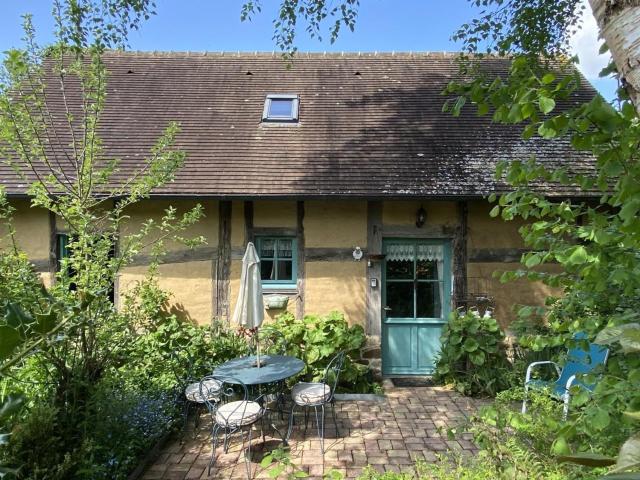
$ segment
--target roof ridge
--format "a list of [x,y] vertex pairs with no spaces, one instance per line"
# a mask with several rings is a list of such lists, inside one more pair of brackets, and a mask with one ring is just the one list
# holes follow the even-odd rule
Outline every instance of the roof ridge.
[[[315,51],[303,52],[300,51],[295,53],[294,58],[299,57],[305,58],[318,57],[365,57],[369,58],[382,57],[419,57],[454,58],[459,56],[462,53],[458,51],[358,51],[324,52]],[[156,56],[160,57],[181,56],[185,56],[204,57],[208,56],[229,57],[280,57],[282,52],[272,51],[160,51],[130,50],[111,50],[106,53],[110,55],[135,56]]]

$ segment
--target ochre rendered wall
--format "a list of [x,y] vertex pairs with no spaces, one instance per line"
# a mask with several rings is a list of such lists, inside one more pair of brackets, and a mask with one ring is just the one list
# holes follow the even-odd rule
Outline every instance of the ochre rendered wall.
[[[205,247],[216,247],[218,242],[218,206],[216,201],[209,201],[163,200],[145,200],[129,207],[126,212],[131,218],[123,224],[121,231],[123,235],[139,232],[143,222],[152,219],[159,223],[165,214],[165,210],[171,206],[177,209],[177,217],[179,218],[199,203],[204,207],[204,217],[180,235],[186,238],[201,236],[205,237],[206,243]],[[170,240],[164,240],[167,251],[174,251],[188,249],[183,244]],[[148,239],[158,238],[158,234],[156,233]]]
[[[543,305],[546,297],[550,295],[560,295],[560,290],[549,287],[540,282],[532,282],[525,280],[521,280],[504,284],[500,282],[499,278],[494,278],[494,272],[501,272],[515,270],[523,267],[519,262],[477,262],[471,261],[467,268],[468,286],[470,293],[487,293],[495,299],[495,316],[504,328],[515,319],[515,311],[518,305]],[[469,202],[468,211],[468,252],[470,256],[479,253],[491,251],[498,254],[511,251],[517,257],[518,251],[525,248],[524,244],[518,230],[525,222],[519,219],[507,222],[499,218],[491,218],[489,213],[493,205],[486,201]],[[544,271],[558,271],[552,266],[546,266]]]
[[383,225],[392,225],[415,226],[417,212],[422,206],[426,213],[426,225],[454,225],[457,221],[457,217],[456,206],[454,202],[438,201],[425,202],[421,201],[385,201],[383,204]]
[[[195,202],[182,200],[167,201],[149,200],[130,207],[127,212],[130,218],[122,229],[123,235],[137,232],[143,222],[149,219],[160,221],[166,208],[174,206],[180,215],[199,203],[204,207],[204,217],[180,235],[186,238],[192,238],[196,236],[203,236],[207,243],[190,250],[185,246],[172,240],[165,241],[167,252],[182,253],[180,261],[172,261],[171,254],[159,268],[159,286],[172,294],[170,301],[169,310],[177,314],[181,318],[200,323],[209,323],[212,318],[212,302],[215,268],[215,249],[218,243],[218,202],[208,201]],[[135,282],[144,278],[148,268],[146,264],[126,267],[118,277],[118,292],[121,297]],[[209,258],[203,259],[203,251]],[[195,260],[188,260],[191,255]],[[148,249],[142,253],[149,253]]]
[[[179,263],[163,264],[159,266],[159,287],[171,293],[169,304],[169,311],[176,314],[179,318],[202,324],[210,322],[212,318],[212,294],[213,290],[212,271],[212,261],[195,261]],[[119,276],[119,291],[121,295],[139,281],[144,279],[147,272],[147,266],[137,266],[128,268]]]
[[[50,235],[49,215],[47,211],[41,208],[32,208],[29,200],[11,200],[11,206],[15,208],[13,215],[13,225],[16,231],[16,239],[18,248],[25,252],[29,259],[33,261],[43,261],[49,259]],[[0,248],[11,248],[10,240],[6,236],[8,232],[4,224],[0,224]]]
[[356,246],[365,247],[367,240],[367,211],[366,202],[348,201],[307,201],[305,205],[304,230],[306,248],[352,248]]
[[[15,237],[18,248],[26,254],[30,261],[37,265],[42,280],[46,287],[52,283],[52,273],[47,270],[50,253],[50,242],[51,236],[50,231],[49,212],[41,208],[32,208],[30,200],[13,200],[9,203],[14,209],[12,222],[16,232]],[[10,240],[7,236],[8,232],[4,224],[0,224],[0,249],[13,248]]]
[[[541,282],[533,282],[523,279],[506,283],[501,283],[499,278],[494,278],[492,273],[516,270],[522,267],[520,263],[470,263],[468,267],[468,277],[485,277],[488,293],[495,299],[495,317],[504,329],[516,318],[515,311],[519,305],[543,305],[546,297],[552,295],[556,296],[561,294],[561,290],[547,286]],[[559,267],[545,266],[545,272],[559,271]]]
[[494,206],[487,201],[468,202],[468,250],[481,248],[494,249],[510,249],[523,248],[524,244],[518,230],[525,222],[519,219],[507,222],[498,217],[494,218],[489,215],[490,211]]
[[257,228],[295,228],[297,223],[297,206],[295,201],[259,201],[254,203],[254,210],[253,225]]
[[306,262],[305,312],[309,314],[326,314],[334,310],[344,313],[349,323],[365,325],[365,313],[366,261],[358,262],[353,261],[349,262]]
[[[341,260],[329,259],[325,261],[307,261],[305,265],[305,314],[326,314],[334,310],[344,313],[350,323],[365,324],[366,261]],[[305,213],[304,222],[305,242],[307,249],[320,248],[337,249],[349,259],[351,250],[356,246],[366,249],[367,235],[367,207],[365,201],[346,201],[332,202],[313,201],[305,203]]]

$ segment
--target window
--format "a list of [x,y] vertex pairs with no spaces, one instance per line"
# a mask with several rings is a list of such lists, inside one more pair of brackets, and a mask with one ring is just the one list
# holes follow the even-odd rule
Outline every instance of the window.
[[69,249],[68,245],[70,240],[68,234],[56,234],[56,270],[59,271],[61,270],[61,263],[62,259],[69,257]]
[[273,286],[283,285],[286,286],[293,286],[296,282],[296,242],[295,238],[287,237],[260,237],[256,239],[260,261],[261,278],[264,285]]
[[297,122],[298,120],[299,100],[297,95],[281,94],[271,94],[266,97],[263,114],[263,122]]

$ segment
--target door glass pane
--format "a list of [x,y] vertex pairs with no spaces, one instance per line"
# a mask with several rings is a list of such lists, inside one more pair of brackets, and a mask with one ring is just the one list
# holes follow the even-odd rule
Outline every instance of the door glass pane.
[[418,282],[416,292],[416,302],[417,318],[441,318],[442,314],[442,301],[441,299],[443,284],[442,282]]
[[260,249],[260,253],[259,255],[261,259],[266,257],[273,258],[275,251],[275,240],[271,239],[265,239],[261,242]]
[[438,280],[438,267],[437,262],[429,260],[422,260],[418,259],[416,263],[416,279],[421,279]]
[[292,261],[282,260],[278,260],[278,280],[292,280],[293,276],[292,275]]
[[413,293],[413,282],[388,282],[386,288],[386,306],[391,308],[386,311],[386,317],[397,318],[414,318]]
[[276,280],[275,275],[275,267],[274,269],[275,264],[273,260],[261,260],[260,264],[261,280]]
[[406,279],[413,280],[413,260],[388,260],[386,263],[386,277],[389,279]]
[[278,239],[278,258],[292,258],[292,240],[288,239]]

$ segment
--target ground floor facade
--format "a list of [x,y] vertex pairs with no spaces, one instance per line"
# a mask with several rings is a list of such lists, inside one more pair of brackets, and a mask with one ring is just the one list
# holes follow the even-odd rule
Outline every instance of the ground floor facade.
[[[440,331],[452,309],[472,303],[492,306],[500,323],[506,327],[514,316],[514,305],[540,303],[553,291],[541,284],[521,282],[502,285],[493,272],[516,269],[524,247],[518,233],[521,223],[504,221],[489,217],[491,205],[483,200],[432,201],[428,200],[253,200],[234,201],[202,199],[198,201],[154,199],[139,203],[128,212],[130,219],[124,229],[133,233],[148,218],[159,219],[170,204],[181,212],[201,203],[206,216],[186,233],[205,237],[207,243],[190,250],[179,244],[166,244],[169,251],[159,269],[161,286],[172,293],[170,310],[185,319],[200,323],[229,319],[233,311],[239,287],[242,256],[248,242],[254,242],[260,255],[267,320],[287,310],[299,318],[307,314],[325,314],[335,310],[343,312],[350,323],[362,325],[369,337],[369,349],[362,353],[387,375],[431,374],[439,345]],[[19,243],[40,272],[45,283],[51,283],[65,230],[64,224],[46,211],[30,208],[26,200],[13,202],[17,209],[15,224]],[[143,252],[120,275],[114,287],[116,304],[126,290],[145,275],[151,257]]]

